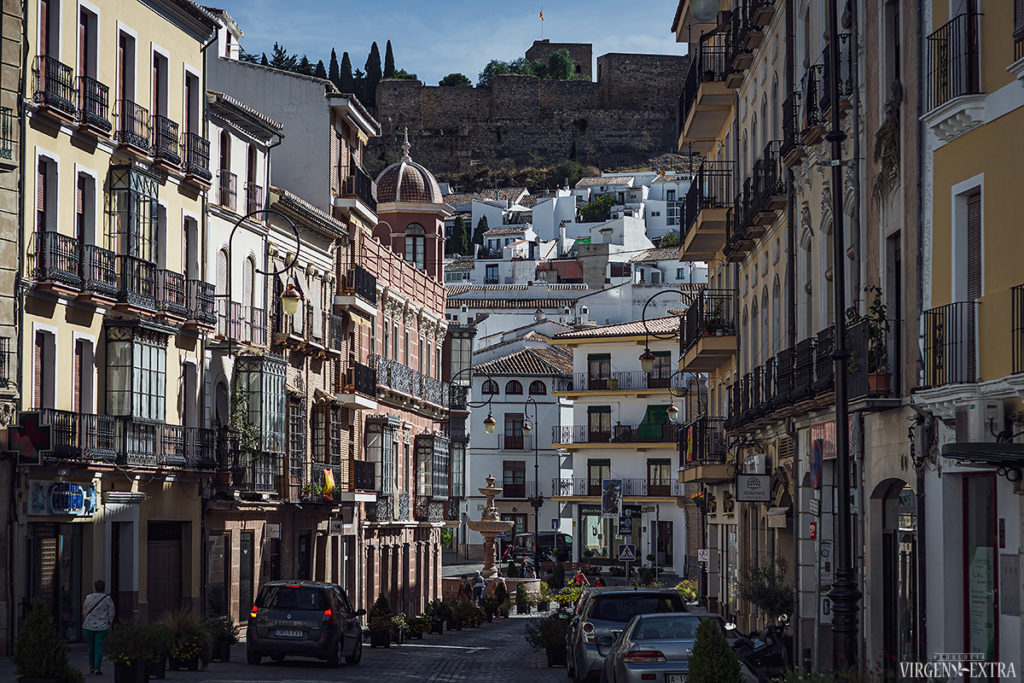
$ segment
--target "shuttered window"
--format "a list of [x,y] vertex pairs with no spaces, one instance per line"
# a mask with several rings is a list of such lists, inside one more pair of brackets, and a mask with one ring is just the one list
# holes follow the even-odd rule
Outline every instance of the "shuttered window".
[[1024,39],[1024,0],[1014,0],[1014,39],[1018,41]]
[[37,168],[36,187],[36,228],[39,232],[45,230],[47,226],[47,214],[46,210],[47,200],[47,161],[43,159],[39,159]]
[[34,343],[33,374],[33,406],[36,410],[43,408],[43,388],[45,352],[45,333],[36,331]]
[[76,414],[82,412],[82,397],[83,379],[82,375],[83,369],[83,362],[84,342],[81,340],[77,340],[74,348],[73,371],[73,410]]
[[85,198],[86,188],[86,177],[83,173],[78,175],[76,186],[75,221],[76,229],[76,236],[81,244],[85,244],[86,232]]
[[981,197],[980,192],[967,197],[967,295],[968,301],[973,301],[981,297],[982,293],[982,226]]

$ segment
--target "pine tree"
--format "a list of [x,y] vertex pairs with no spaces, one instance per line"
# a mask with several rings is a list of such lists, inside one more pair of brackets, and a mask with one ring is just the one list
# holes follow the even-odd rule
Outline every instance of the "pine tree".
[[265,52],[261,54],[260,63],[263,66],[269,66],[269,61]]
[[382,77],[381,59],[378,44],[374,41],[371,45],[370,51],[365,64],[366,80],[364,87],[365,102],[371,106],[375,105],[376,88]]
[[327,79],[327,73],[326,69],[322,60],[319,60],[314,70],[314,75],[320,78]]
[[305,75],[313,75],[313,67],[306,55],[303,55],[292,70],[297,73]]
[[296,67],[297,59],[295,55],[289,55],[286,49],[275,41],[272,50],[272,54],[269,63],[271,67],[284,70],[292,70]]
[[344,52],[339,70],[339,89],[343,92],[350,93],[354,92],[354,80],[350,58],[348,52]]
[[472,243],[481,246],[484,244],[484,235],[489,229],[487,218],[486,216],[482,216],[476,227],[472,237]]
[[393,78],[395,74],[395,64],[391,41],[387,40],[386,47],[383,74],[383,78]]
[[331,82],[335,84],[335,86],[341,89],[340,75],[340,68],[335,49],[332,47],[328,70],[328,77]]
[[730,648],[720,628],[710,619],[702,619],[697,631],[697,636],[689,663],[688,683],[737,683],[741,682],[739,662],[735,654]]

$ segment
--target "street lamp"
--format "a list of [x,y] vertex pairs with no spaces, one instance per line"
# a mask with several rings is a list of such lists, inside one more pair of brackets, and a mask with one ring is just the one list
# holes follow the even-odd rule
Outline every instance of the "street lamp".
[[494,433],[496,425],[496,421],[493,416],[492,412],[489,411],[488,417],[484,419],[484,428],[486,433],[490,435]]
[[[544,499],[540,492],[539,481],[539,439],[534,438],[534,453],[535,457],[534,470],[534,484],[535,488],[534,495],[530,497],[530,504],[534,511],[534,571],[539,577],[540,573],[539,528],[539,510],[543,505]],[[539,406],[536,400],[531,396],[524,401],[524,415],[528,414],[529,407],[533,405],[534,422],[539,423]],[[527,418],[521,428],[524,437],[529,436],[534,429]]]
[[281,296],[282,311],[286,315],[294,315],[297,311],[301,297],[295,288],[293,283],[289,283],[287,288]]
[[649,348],[649,338],[653,337],[660,340],[669,340],[676,336],[675,332],[669,334],[653,332],[650,331],[647,323],[646,314],[648,308],[652,301],[658,297],[667,294],[674,294],[681,297],[681,292],[677,290],[667,289],[657,292],[649,297],[642,308],[641,319],[645,334],[645,347],[639,358],[643,372],[648,375],[653,371],[656,358]]

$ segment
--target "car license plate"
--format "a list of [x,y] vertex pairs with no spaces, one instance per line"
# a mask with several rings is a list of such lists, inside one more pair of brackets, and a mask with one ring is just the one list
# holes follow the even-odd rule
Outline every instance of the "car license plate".
[[673,674],[667,674],[666,677],[667,680],[666,683],[686,683],[687,674],[683,673],[677,673]]
[[279,637],[300,638],[304,635],[301,630],[287,630],[277,629],[274,634]]

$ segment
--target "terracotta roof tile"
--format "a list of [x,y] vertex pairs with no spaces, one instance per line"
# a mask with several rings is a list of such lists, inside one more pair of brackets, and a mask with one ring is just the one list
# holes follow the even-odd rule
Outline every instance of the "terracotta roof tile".
[[630,259],[630,263],[635,263],[654,262],[668,260],[678,261],[679,251],[678,245],[674,247],[652,248],[638,253]]
[[470,204],[474,199],[482,201],[500,201],[515,202],[521,198],[527,191],[527,187],[505,187],[494,189],[486,189],[475,192],[466,192],[449,194],[444,196],[444,201],[451,205],[455,205]]
[[494,375],[567,375],[572,374],[572,355],[561,350],[550,348],[526,348],[503,357],[474,366],[475,370]]
[[646,321],[646,327],[644,321],[635,321],[582,329],[558,334],[555,339],[616,337],[623,336],[636,336],[648,333],[655,333],[660,334],[672,332],[678,333],[680,320],[677,315],[651,319]]
[[599,176],[597,177],[586,177],[582,178],[576,183],[575,187],[623,185],[630,185],[634,179],[633,176]]

